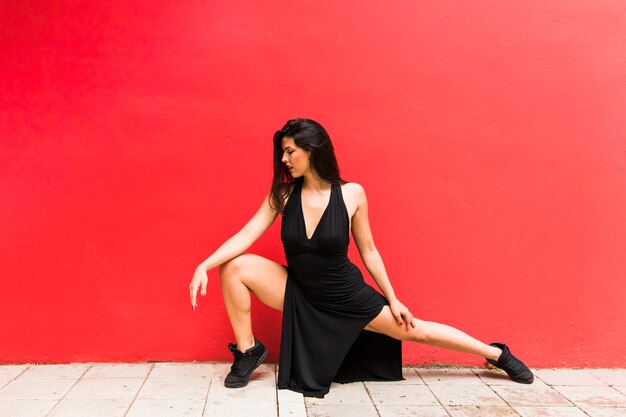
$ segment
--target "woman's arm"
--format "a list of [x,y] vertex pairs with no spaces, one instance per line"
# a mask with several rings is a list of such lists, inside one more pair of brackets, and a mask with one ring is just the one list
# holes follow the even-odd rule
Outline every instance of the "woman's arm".
[[375,246],[369,223],[368,214],[368,206],[367,199],[364,188],[360,184],[353,183],[354,194],[357,205],[357,208],[352,218],[352,233],[361,257],[365,266],[389,302],[391,310],[400,325],[404,324],[408,327],[409,323],[413,326],[413,316],[409,311],[397,298],[387,275],[382,258]]
[[208,271],[242,253],[252,245],[273,223],[276,218],[278,213],[269,206],[269,202],[270,194],[268,193],[264,199],[260,207],[255,214],[242,229],[222,244],[217,250],[201,263],[197,267],[207,272]]
[[206,295],[206,288],[208,279],[207,272],[211,269],[237,256],[242,253],[248,248],[269,228],[277,217],[278,213],[269,206],[270,193],[268,193],[256,213],[241,230],[226,241],[212,254],[209,257],[199,264],[194,273],[190,285],[190,298],[193,310],[197,307],[196,296],[199,288],[201,295]]
[[375,246],[369,223],[368,214],[368,205],[365,191],[361,185],[353,183],[354,196],[357,204],[357,208],[352,219],[352,233],[361,257],[368,271],[374,279],[387,299],[389,300],[396,299],[395,294],[388,277],[381,257]]

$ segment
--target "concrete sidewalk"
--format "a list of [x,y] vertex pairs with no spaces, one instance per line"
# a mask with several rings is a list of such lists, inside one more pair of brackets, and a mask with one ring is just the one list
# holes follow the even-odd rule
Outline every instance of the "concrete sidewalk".
[[264,364],[255,371],[248,386],[240,389],[228,389],[223,386],[223,379],[230,367],[230,363],[144,363],[132,364],[0,365],[0,417],[96,417],[175,417],[186,416],[323,417],[422,416],[426,417],[463,416],[561,416],[626,417],[626,369],[533,369],[536,381],[531,385],[513,383],[500,371],[481,368],[438,368],[404,367],[406,381],[333,384],[330,393],[322,400],[303,397],[290,391],[276,389],[276,364]]

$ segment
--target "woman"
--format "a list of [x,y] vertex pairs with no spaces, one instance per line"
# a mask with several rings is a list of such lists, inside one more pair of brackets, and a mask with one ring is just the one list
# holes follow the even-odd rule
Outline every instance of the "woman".
[[[332,381],[345,382],[368,380],[402,380],[401,341],[412,341],[480,355],[493,365],[502,369],[516,382],[533,383],[533,373],[501,343],[484,344],[463,332],[446,325],[417,319],[396,296],[374,243],[369,224],[367,200],[363,186],[341,179],[330,137],[322,126],[311,119],[293,119],[274,135],[274,175],[272,187],[257,212],[247,224],[197,267],[190,284],[190,297],[193,310],[197,309],[196,292],[206,295],[207,271],[218,265],[223,296],[236,341],[228,346],[234,356],[234,362],[225,380],[227,388],[245,387],[253,370],[261,364],[268,353],[262,343],[252,335],[250,290],[266,305],[283,312],[279,366],[278,387],[290,389],[306,396],[324,397]],[[280,233],[288,265],[282,265],[254,254],[243,254],[273,223],[279,212],[282,216]],[[361,272],[347,257],[350,230],[365,265],[384,296],[365,283]]]

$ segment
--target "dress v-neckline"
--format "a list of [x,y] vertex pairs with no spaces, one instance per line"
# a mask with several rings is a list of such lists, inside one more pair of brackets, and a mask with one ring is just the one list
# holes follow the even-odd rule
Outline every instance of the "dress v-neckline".
[[310,238],[307,236],[306,227],[306,223],[302,201],[302,194],[301,196],[302,189],[302,185],[300,185],[299,193],[300,205],[300,211],[303,224],[304,234],[307,242],[311,242],[325,217],[328,210],[332,202],[333,195],[334,191],[334,184],[331,184],[331,195],[330,193],[329,201],[320,218]]

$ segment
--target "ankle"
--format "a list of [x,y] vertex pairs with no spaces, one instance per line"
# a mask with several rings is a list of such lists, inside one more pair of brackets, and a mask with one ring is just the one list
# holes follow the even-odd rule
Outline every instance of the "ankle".
[[502,353],[503,353],[502,349],[492,346],[490,346],[489,355],[487,356],[486,357],[495,361],[497,361]]
[[241,351],[242,353],[251,348],[255,346],[255,341],[254,337],[249,338],[251,339],[240,340],[242,341],[237,341],[237,349]]

